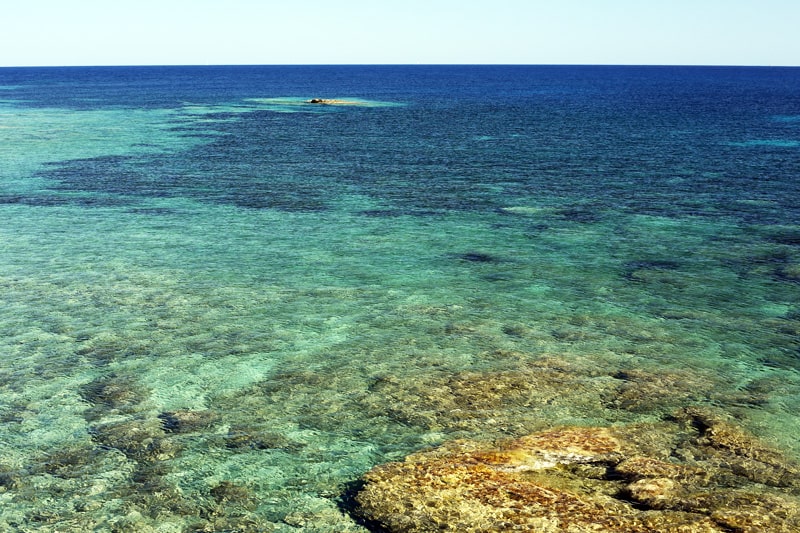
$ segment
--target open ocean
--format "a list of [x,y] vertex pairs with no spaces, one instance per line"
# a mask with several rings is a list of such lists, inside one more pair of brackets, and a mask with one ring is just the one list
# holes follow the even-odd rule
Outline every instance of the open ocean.
[[[1,68],[0,82],[0,531],[36,531],[368,531],[348,514],[348,492],[370,468],[452,440],[515,437],[563,425],[608,426],[658,422],[691,405],[714,409],[796,462],[800,455],[800,68],[536,66],[235,66],[217,67]],[[311,98],[345,99],[348,105],[310,104]],[[536,372],[559,379],[529,385]]]

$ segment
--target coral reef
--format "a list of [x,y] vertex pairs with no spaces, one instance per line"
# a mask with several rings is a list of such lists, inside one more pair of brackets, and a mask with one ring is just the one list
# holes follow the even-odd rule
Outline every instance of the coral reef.
[[465,440],[453,441],[440,447],[408,456],[404,461],[377,466],[362,477],[364,485],[355,497],[357,515],[392,532],[462,531],[467,532],[514,530],[558,532],[663,532],[668,533],[777,532],[800,531],[800,471],[797,466],[717,413],[697,408],[685,408],[669,422],[612,427],[561,427],[491,444]]

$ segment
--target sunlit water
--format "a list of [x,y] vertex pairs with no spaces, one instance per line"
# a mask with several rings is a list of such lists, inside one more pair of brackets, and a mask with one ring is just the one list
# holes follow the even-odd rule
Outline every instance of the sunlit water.
[[[712,405],[794,459],[800,454],[800,69],[549,67],[174,67],[101,69],[0,69],[0,529],[14,531],[312,531],[365,531],[340,510],[343,492],[370,467],[453,438],[491,439],[563,424],[607,424],[657,420],[686,405]],[[341,98],[358,105],[308,104],[309,98]]]

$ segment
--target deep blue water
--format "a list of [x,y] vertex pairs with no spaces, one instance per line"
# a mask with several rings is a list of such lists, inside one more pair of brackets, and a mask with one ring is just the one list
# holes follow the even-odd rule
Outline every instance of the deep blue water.
[[[256,111],[216,129],[223,134],[182,157],[127,157],[119,155],[54,162],[41,173],[58,182],[57,190],[92,191],[138,196],[183,195],[244,206],[324,210],[326,197],[354,191],[390,201],[401,211],[490,210],[511,198],[525,198],[530,194],[575,196],[607,209],[623,208],[650,214],[749,217],[783,217],[785,221],[797,220],[797,141],[798,69],[749,68],[449,66],[299,67],[164,67],[4,69],[4,84],[18,87],[2,92],[6,98],[23,100],[29,108],[62,108],[76,111],[109,108],[178,109],[187,102],[214,104],[292,95],[340,94],[405,105],[391,110],[359,109],[322,117],[315,114],[287,115]],[[743,213],[735,203],[745,190],[750,200],[776,200],[781,213]],[[169,183],[154,188],[149,170],[157,165]],[[502,189],[502,195],[488,196],[474,189],[492,182]],[[188,136],[205,136],[202,126],[175,124]],[[207,188],[205,180],[216,180],[225,173],[225,186]],[[124,181],[107,172],[109,164],[125,174]],[[260,177],[263,168],[270,168],[270,180]],[[196,154],[214,154],[199,161]],[[225,110],[212,116],[225,119]],[[303,172],[302,184],[294,183]]]
[[[362,530],[335,507],[345,487],[374,465],[456,437],[491,438],[562,424],[653,422],[686,405],[712,405],[792,457],[800,458],[800,175],[800,68],[553,66],[219,66],[209,67],[0,68],[0,330],[0,524],[10,530],[108,530],[125,518],[135,528],[168,523],[176,532],[204,524],[201,511],[224,481],[248,489],[247,521],[286,531],[299,508],[323,531]],[[503,401],[490,411],[437,407],[465,394],[451,388],[469,376],[520,372],[558,359],[580,384],[545,400]],[[633,369],[653,377],[634,402],[618,377]],[[139,489],[142,483],[169,495],[161,508]],[[344,99],[344,105],[308,104],[310,98]],[[241,516],[222,512],[234,529]]]

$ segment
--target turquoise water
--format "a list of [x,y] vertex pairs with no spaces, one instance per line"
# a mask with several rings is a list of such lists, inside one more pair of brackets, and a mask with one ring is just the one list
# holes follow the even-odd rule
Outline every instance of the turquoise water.
[[[340,509],[346,489],[370,467],[455,438],[493,439],[565,424],[603,425],[658,420],[687,405],[712,405],[790,457],[800,459],[800,276],[800,106],[794,97],[800,81],[797,69],[616,69],[520,67],[241,67],[196,69],[0,69],[0,331],[0,529],[19,531],[366,531]],[[308,105],[312,97],[347,99],[359,105]]]

